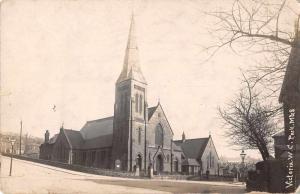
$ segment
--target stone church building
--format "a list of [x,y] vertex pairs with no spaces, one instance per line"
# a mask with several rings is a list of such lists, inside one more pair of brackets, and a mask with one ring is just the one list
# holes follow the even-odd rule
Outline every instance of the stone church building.
[[115,93],[114,116],[91,121],[87,121],[80,131],[68,129],[61,127],[60,132],[51,138],[47,130],[45,134],[45,141],[40,147],[40,158],[43,159],[57,161],[77,165],[81,165],[99,168],[117,169],[125,171],[133,171],[137,168],[146,172],[149,166],[153,166],[154,173],[175,173],[194,174],[203,173],[218,174],[218,162],[219,158],[217,152],[210,135],[206,138],[186,139],[184,133],[181,140],[173,140],[174,133],[161,104],[158,102],[157,106],[148,107],[147,100],[147,83],[145,78],[142,73],[138,56],[138,48],[135,33],[135,25],[134,18],[132,17],[123,68],[121,73],[116,82],[115,89]]

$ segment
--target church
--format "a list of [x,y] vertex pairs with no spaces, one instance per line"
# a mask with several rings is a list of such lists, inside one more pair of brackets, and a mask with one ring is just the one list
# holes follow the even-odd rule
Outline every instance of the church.
[[132,16],[122,72],[120,74],[115,85],[115,94],[114,115],[110,117],[89,121],[79,130],[66,129],[62,126],[58,134],[56,134],[51,138],[48,130],[46,131],[44,143],[40,144],[40,159],[57,161],[67,163],[71,165],[80,165],[98,168],[113,169],[125,171],[134,171],[138,168],[141,171],[146,172],[152,167],[155,174],[170,173],[193,174],[218,174],[218,164],[219,158],[211,136],[204,138],[186,139],[184,132],[181,140],[173,140],[174,133],[161,104],[158,102],[156,106],[148,107],[147,98],[147,82],[141,71],[138,52],[137,40],[135,34],[135,24],[134,17]]

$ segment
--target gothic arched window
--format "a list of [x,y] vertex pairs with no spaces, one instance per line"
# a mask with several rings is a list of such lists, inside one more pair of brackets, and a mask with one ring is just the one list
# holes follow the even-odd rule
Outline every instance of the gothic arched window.
[[[124,112],[127,113],[129,109],[129,103],[126,102],[129,102],[129,95],[128,97],[127,93],[125,93],[124,100],[124,108],[125,108]],[[125,114],[124,113],[124,115],[125,115]]]
[[155,145],[163,146],[163,137],[164,139],[163,129],[161,125],[162,124],[158,124],[155,130]]
[[135,111],[138,112],[138,104],[139,100],[139,96],[136,92],[135,99]]
[[124,94],[121,94],[120,105],[120,111],[118,112],[123,112],[124,108]]
[[209,166],[211,169],[212,165],[212,156],[210,151],[209,158]]
[[210,165],[209,160],[209,156],[207,156],[207,170],[210,168],[209,163]]
[[138,144],[141,144],[141,136],[142,136],[141,132],[141,128],[138,128]]
[[141,115],[143,108],[143,97],[144,96],[140,95],[140,97],[139,101],[140,99],[139,104],[139,112]]

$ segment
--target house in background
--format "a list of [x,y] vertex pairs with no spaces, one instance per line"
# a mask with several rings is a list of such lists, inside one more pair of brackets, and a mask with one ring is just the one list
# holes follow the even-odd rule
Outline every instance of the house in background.
[[40,138],[38,138],[30,136],[27,133],[24,140],[24,152],[23,154],[28,157],[35,158],[39,158],[39,150],[40,144],[44,141]]
[[[16,154],[20,154],[20,138],[19,134],[15,133],[1,133],[0,136],[0,152],[9,154],[11,153]],[[34,137],[27,134],[26,135],[22,135],[21,146],[21,154],[29,157],[38,158],[39,156],[39,150],[40,144],[44,141],[40,138]],[[10,142],[10,139],[14,139],[15,141],[14,145],[13,150]]]

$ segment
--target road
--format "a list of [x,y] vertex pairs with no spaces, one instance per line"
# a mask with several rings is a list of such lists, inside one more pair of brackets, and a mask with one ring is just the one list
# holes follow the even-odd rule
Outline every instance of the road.
[[36,193],[40,194],[45,193],[49,194],[72,193],[103,193],[107,194],[112,193],[137,194],[141,193],[145,194],[174,193],[245,193],[245,185],[235,185],[227,183],[215,182],[205,182],[170,180],[153,180],[133,179],[112,177],[96,175],[67,170],[46,165],[15,159],[13,159],[13,166],[12,177],[8,176],[10,159],[6,157],[2,157],[1,182],[1,186],[0,190],[6,194]]

